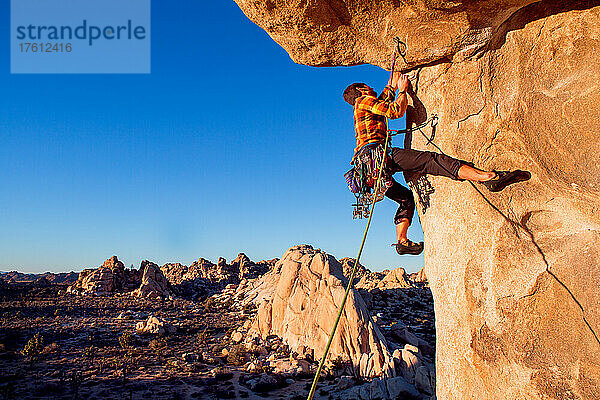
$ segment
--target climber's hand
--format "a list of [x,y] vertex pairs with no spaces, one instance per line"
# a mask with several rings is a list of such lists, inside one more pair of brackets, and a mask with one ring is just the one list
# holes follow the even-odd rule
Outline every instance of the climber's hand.
[[400,92],[405,92],[408,90],[410,83],[408,78],[407,75],[401,74],[401,75],[397,81],[397,88],[398,88]]
[[388,86],[389,86],[395,89],[398,87],[398,81],[401,77],[403,75],[401,72],[397,71],[392,74],[388,82]]

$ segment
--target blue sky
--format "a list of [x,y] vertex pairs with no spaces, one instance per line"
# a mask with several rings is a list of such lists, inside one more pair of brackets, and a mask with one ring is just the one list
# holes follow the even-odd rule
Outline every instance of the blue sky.
[[[230,260],[242,251],[255,260],[279,257],[293,244],[309,243],[338,257],[355,257],[366,221],[352,220],[351,204],[354,199],[343,179],[354,145],[352,109],[342,101],[341,92],[350,82],[365,81],[379,90],[385,85],[389,73],[376,67],[318,68],[297,65],[265,32],[246,18],[233,1],[215,2],[180,1],[175,5],[155,1],[152,5],[152,73],[148,75],[10,75],[9,24],[2,24],[0,84],[3,89],[0,107],[0,270],[19,270],[28,272],[77,270],[98,265],[115,253],[126,265],[138,266],[141,260],[190,263],[201,257],[215,260],[221,256]],[[375,270],[402,266],[412,273],[423,265],[423,257],[397,256],[390,246],[395,237],[393,220],[396,204],[387,199],[377,205],[361,263]],[[408,234],[415,240],[422,240],[421,228],[416,220]],[[10,14],[8,1],[0,6],[6,21]],[[394,121],[391,127],[400,128],[403,121]],[[394,145],[401,146],[401,138],[394,138]]]

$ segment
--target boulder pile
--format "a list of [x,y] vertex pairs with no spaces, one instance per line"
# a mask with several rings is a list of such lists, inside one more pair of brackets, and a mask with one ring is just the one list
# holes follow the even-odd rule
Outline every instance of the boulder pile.
[[86,269],[81,272],[76,282],[67,288],[66,292],[70,294],[83,295],[108,295],[120,293],[129,293],[134,296],[148,298],[169,297],[170,293],[168,288],[169,284],[161,270],[157,265],[146,260],[142,261],[139,269],[126,269],[122,262],[118,260],[117,256],[113,256],[104,262],[101,266],[96,269]]

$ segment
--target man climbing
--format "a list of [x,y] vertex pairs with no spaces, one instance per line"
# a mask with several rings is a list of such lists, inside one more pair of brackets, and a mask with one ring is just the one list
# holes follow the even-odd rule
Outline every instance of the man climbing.
[[[419,255],[423,250],[423,242],[415,243],[407,239],[407,232],[413,217],[415,205],[411,190],[401,185],[391,177],[396,172],[403,171],[413,174],[428,174],[447,177],[456,180],[467,180],[482,184],[493,192],[498,192],[511,184],[529,179],[530,173],[523,171],[485,171],[472,167],[466,162],[438,153],[399,148],[391,148],[391,155],[386,164],[384,171],[387,189],[385,196],[397,202],[399,206],[394,218],[396,229],[397,243],[393,245],[400,255],[406,254]],[[405,113],[408,105],[407,94],[409,83],[407,76],[401,73],[393,73],[387,85],[378,97],[373,89],[364,83],[353,83],[346,88],[343,94],[344,100],[353,106],[356,142],[353,164],[361,157],[369,156],[373,149],[384,143],[387,135],[386,118],[393,119],[402,117]],[[396,89],[399,89],[399,96],[395,98]]]

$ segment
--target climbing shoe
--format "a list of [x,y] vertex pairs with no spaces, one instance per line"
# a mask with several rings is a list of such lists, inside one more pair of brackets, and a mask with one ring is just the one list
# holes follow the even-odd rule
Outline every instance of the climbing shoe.
[[409,240],[403,243],[396,243],[391,245],[396,248],[397,253],[400,255],[417,255],[422,252],[424,248],[424,242],[416,243],[412,242]]
[[489,181],[480,182],[485,186],[492,192],[498,192],[502,190],[509,185],[520,182],[529,180],[531,178],[531,174],[529,172],[520,170],[513,171],[495,171],[497,176]]

